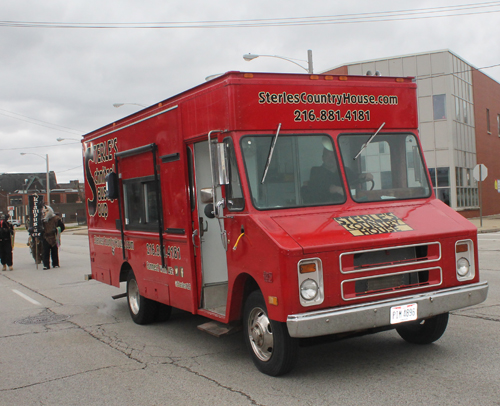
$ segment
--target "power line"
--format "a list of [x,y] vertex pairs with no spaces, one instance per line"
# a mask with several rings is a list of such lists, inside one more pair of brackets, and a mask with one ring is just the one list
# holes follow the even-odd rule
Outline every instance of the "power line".
[[357,24],[371,22],[380,22],[464,16],[498,13],[500,10],[481,10],[488,8],[500,7],[500,1],[488,2],[430,8],[399,10],[369,13],[345,14],[322,16],[292,17],[261,19],[231,20],[167,22],[141,22],[119,23],[95,23],[85,22],[79,23],[20,21],[0,21],[0,27],[21,28],[53,28],[76,29],[167,29],[208,28],[241,28],[274,27],[311,25]]
[[0,109],[0,115],[1,115],[21,121],[29,123],[51,129],[58,131],[74,134],[80,135],[83,133],[77,130],[67,127],[62,126],[44,121],[33,118],[17,113],[9,111],[4,109]]

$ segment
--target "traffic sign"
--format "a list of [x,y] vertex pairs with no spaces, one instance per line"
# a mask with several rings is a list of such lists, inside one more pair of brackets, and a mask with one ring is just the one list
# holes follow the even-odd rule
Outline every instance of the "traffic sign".
[[488,174],[488,170],[486,166],[483,164],[479,164],[475,166],[473,170],[473,176],[476,181],[484,181],[486,178]]

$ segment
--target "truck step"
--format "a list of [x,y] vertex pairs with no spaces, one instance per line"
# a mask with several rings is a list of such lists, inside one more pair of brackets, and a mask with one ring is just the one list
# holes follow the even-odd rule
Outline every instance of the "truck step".
[[226,324],[215,321],[211,321],[197,326],[199,330],[206,332],[216,337],[220,337],[233,334],[237,332],[242,330],[242,326],[241,323],[232,323]]

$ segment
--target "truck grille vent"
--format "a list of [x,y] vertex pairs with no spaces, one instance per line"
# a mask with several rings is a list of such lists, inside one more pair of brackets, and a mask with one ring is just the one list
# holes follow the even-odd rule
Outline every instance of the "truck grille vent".
[[386,295],[398,292],[419,289],[431,286],[439,286],[442,282],[442,273],[441,268],[437,267],[387,275],[377,276],[347,280],[342,282],[342,295],[344,300],[352,300],[366,297]]
[[438,242],[413,245],[409,246],[393,247],[379,249],[351,252],[341,254],[340,261],[341,273],[347,273],[360,272],[383,268],[395,267],[419,263],[423,263],[440,260],[441,254],[441,248]]

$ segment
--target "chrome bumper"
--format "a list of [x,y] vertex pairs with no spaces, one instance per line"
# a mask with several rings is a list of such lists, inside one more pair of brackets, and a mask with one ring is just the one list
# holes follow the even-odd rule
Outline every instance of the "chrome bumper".
[[418,319],[425,318],[470,306],[483,302],[487,298],[488,286],[487,281],[474,284],[468,285],[387,300],[318,311],[292,315],[287,317],[287,326],[291,337],[302,338],[349,332],[379,327],[390,326],[390,307],[414,303],[418,304]]

